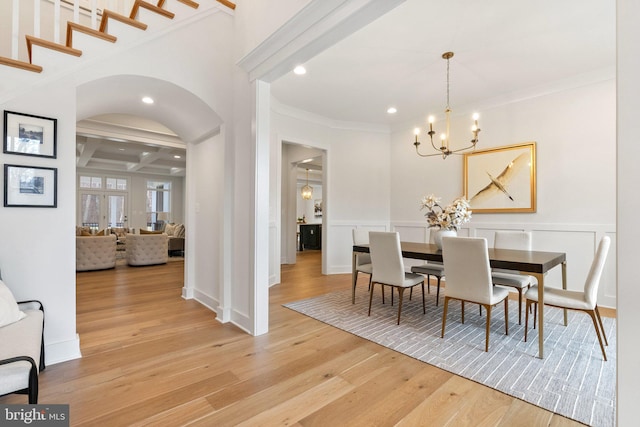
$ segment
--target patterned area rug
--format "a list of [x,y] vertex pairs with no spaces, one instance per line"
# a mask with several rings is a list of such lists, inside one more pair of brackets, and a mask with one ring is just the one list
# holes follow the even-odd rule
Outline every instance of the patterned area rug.
[[284,306],[323,322],[414,358],[490,387],[548,410],[586,424],[596,426],[615,426],[616,372],[616,319],[602,318],[609,343],[606,348],[608,361],[604,361],[590,317],[583,313],[569,311],[569,325],[565,327],[562,320],[562,310],[550,307],[545,308],[545,359],[538,359],[537,330],[530,329],[533,320],[530,316],[529,341],[524,343],[524,312],[522,325],[517,325],[518,307],[516,301],[509,301],[509,336],[504,335],[504,305],[497,305],[492,312],[491,332],[489,352],[484,352],[486,312],[480,317],[477,305],[467,304],[465,311],[465,324],[460,324],[460,302],[450,302],[445,339],[440,338],[442,317],[442,295],[440,306],[435,305],[435,289],[426,295],[427,313],[423,315],[419,288],[415,289],[413,300],[404,302],[400,326],[396,325],[398,306],[382,305],[379,287],[374,297],[371,316],[367,317],[368,293],[365,286],[358,286],[355,304],[351,304],[351,290],[340,291],[309,299],[286,304]]

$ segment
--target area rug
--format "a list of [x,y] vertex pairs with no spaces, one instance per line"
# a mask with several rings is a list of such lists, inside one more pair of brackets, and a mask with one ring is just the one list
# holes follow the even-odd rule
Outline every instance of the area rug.
[[396,325],[398,305],[382,304],[379,291],[374,297],[371,316],[367,317],[368,293],[365,286],[360,286],[356,295],[356,304],[351,304],[351,290],[340,291],[283,305],[288,308],[401,353],[503,392],[509,395],[588,425],[608,427],[615,425],[616,386],[616,319],[602,318],[609,343],[606,348],[608,361],[604,361],[590,317],[583,313],[569,312],[569,326],[563,326],[562,310],[551,307],[545,307],[544,359],[538,359],[537,330],[531,329],[531,316],[528,342],[524,342],[524,312],[522,325],[518,325],[518,306],[516,301],[509,301],[509,336],[504,335],[504,305],[496,306],[492,312],[490,347],[488,353],[484,351],[486,311],[481,318],[477,305],[467,304],[465,311],[465,324],[460,324],[460,303],[450,302],[445,339],[440,338],[442,315],[442,296],[440,306],[435,305],[435,292],[426,295],[427,313],[423,315],[420,292],[414,293],[413,300],[404,302],[400,326]]

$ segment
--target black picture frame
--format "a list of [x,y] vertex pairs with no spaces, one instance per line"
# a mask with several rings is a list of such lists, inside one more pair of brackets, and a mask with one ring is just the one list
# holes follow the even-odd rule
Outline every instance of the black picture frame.
[[53,158],[57,158],[57,119],[9,111],[4,110],[3,137],[3,153],[7,154]]
[[57,208],[57,168],[4,164],[4,207],[24,207]]

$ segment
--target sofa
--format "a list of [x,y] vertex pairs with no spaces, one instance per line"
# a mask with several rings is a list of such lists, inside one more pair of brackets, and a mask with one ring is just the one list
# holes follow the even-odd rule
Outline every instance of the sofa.
[[127,264],[133,266],[137,266],[161,264],[167,263],[168,259],[168,236],[164,234],[128,234],[126,238],[126,254]]
[[7,286],[0,279],[0,344],[0,396],[12,393],[28,394],[29,404],[37,404],[38,398],[38,378],[39,372],[45,369],[43,332],[44,328],[44,310],[41,302],[35,301],[16,302]]
[[185,245],[185,229],[184,224],[166,224],[164,228],[164,233],[169,237],[168,246],[168,251],[169,255],[177,254],[184,255]]
[[83,271],[98,270],[114,268],[116,264],[116,236],[113,234],[103,236],[76,236],[76,271]]

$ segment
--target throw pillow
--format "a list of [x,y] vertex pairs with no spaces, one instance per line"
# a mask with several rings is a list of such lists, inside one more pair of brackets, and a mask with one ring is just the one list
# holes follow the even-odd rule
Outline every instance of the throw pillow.
[[104,229],[99,231],[94,235],[99,236],[105,236],[105,231]]
[[7,286],[0,279],[0,327],[19,321],[27,315],[21,311],[20,311],[17,303],[13,295]]
[[168,236],[173,237],[175,233],[176,225],[174,224],[166,224],[164,231]]
[[175,227],[174,233],[174,237],[181,238],[185,238],[185,229],[184,224],[177,224]]
[[83,236],[92,236],[91,232],[84,230],[82,230],[80,235]]

